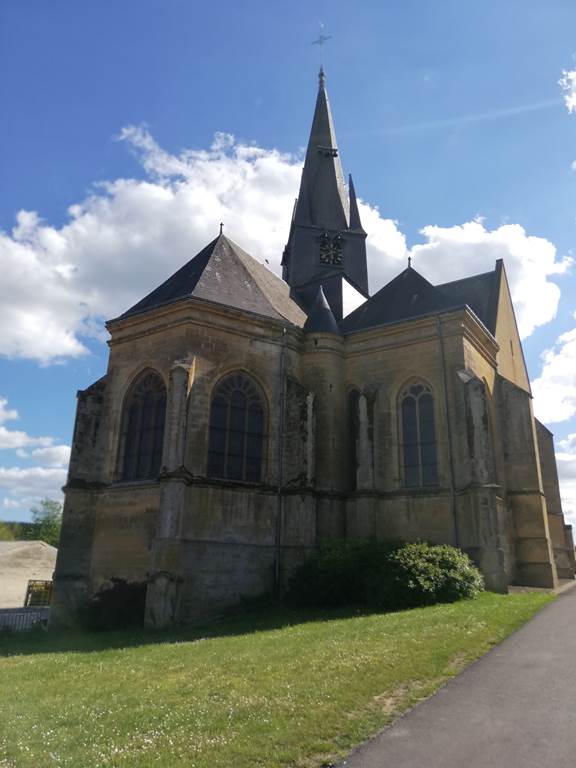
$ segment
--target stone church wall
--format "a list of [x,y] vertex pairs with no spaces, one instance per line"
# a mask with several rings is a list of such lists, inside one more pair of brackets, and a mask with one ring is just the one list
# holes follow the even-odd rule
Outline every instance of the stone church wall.
[[[61,604],[77,605],[114,577],[134,581],[148,580],[147,621],[157,627],[223,612],[243,599],[269,593],[286,585],[294,569],[314,546],[334,539],[423,540],[460,545],[480,566],[491,589],[505,590],[511,581],[551,586],[555,578],[549,536],[566,555],[569,532],[556,523],[563,518],[546,509],[542,486],[550,482],[548,444],[536,438],[529,394],[495,375],[494,344],[465,310],[439,318],[430,317],[345,337],[283,329],[281,324],[194,306],[159,311],[159,317],[138,318],[114,330],[108,376],[80,396],[57,578],[68,585],[56,593]],[[262,482],[255,485],[207,478],[207,459],[210,405],[214,387],[227,373],[244,372],[259,386],[268,412]],[[151,367],[165,380],[168,394],[162,473],[158,483],[118,483],[117,460],[124,398],[136,374]],[[438,466],[438,487],[404,487],[399,402],[406,385],[417,381],[429,386],[433,396]],[[357,391],[358,424],[356,437],[350,435],[349,393]]]
[[156,531],[158,519],[159,487],[157,483],[146,483],[122,488],[108,489],[98,494],[93,535],[93,552],[90,571],[90,588],[92,592],[98,591],[109,583],[112,578],[118,578],[130,582],[146,582],[148,573],[151,547]]
[[514,577],[516,583],[553,588],[556,584],[557,574],[550,538],[546,501],[543,491],[536,431],[530,394],[503,378],[498,376],[495,391],[503,448],[507,503],[511,510],[514,524],[516,567]]
[[571,526],[565,525],[562,510],[554,446],[553,435],[544,425],[536,421],[538,445],[543,487],[546,499],[548,518],[548,523],[558,575],[559,578],[574,578],[574,549],[571,532]]

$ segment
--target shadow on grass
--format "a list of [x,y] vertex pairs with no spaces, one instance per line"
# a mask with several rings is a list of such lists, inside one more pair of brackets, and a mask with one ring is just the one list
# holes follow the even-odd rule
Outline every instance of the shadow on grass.
[[222,618],[200,624],[163,630],[141,628],[107,631],[84,631],[80,629],[58,630],[37,629],[25,632],[0,635],[0,657],[63,652],[94,652],[165,643],[191,642],[202,639],[234,636],[278,629],[305,623],[360,617],[382,612],[354,606],[348,608],[307,610],[290,608],[284,604],[270,601],[246,608]]

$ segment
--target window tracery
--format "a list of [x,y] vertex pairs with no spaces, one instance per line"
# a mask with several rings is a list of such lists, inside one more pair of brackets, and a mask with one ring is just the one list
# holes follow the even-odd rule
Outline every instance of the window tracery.
[[437,449],[434,416],[434,404],[431,388],[425,383],[411,383],[403,392],[401,396],[401,426],[404,484],[409,487],[428,486],[436,485],[438,481],[437,468]]
[[155,371],[146,371],[140,375],[132,385],[124,404],[120,445],[119,468],[119,479],[127,481],[154,478],[159,474],[161,467],[166,408],[166,388],[161,377]]
[[223,380],[216,389],[212,398],[210,414],[208,458],[207,472],[209,476],[251,482],[259,482],[262,476],[263,454],[265,431],[265,411],[263,399],[258,389],[250,379],[242,374],[234,374]]

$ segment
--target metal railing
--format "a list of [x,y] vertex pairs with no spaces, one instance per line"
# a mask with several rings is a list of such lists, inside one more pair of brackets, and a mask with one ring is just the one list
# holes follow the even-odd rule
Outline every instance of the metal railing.
[[47,605],[42,607],[12,608],[4,609],[0,609],[0,632],[18,632],[30,630],[37,626],[46,626],[49,617],[50,609]]

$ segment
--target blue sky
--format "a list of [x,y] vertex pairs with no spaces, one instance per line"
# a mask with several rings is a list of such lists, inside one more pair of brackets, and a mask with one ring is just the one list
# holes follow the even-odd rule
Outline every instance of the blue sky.
[[575,71],[576,4],[571,0],[484,0],[405,0],[401,2],[252,2],[208,4],[181,0],[51,0],[4,0],[0,7],[0,95],[4,115],[0,125],[0,357],[0,519],[25,519],[35,499],[59,493],[73,425],[76,392],[104,373],[108,354],[101,319],[119,314],[213,238],[218,221],[225,220],[227,233],[255,256],[279,263],[314,104],[320,50],[309,43],[318,35],[320,18],[331,39],[322,51],[344,170],[353,174],[370,240],[372,289],[401,271],[410,249],[416,267],[434,282],[484,271],[502,256],[510,273],[539,415],[556,433],[566,508],[576,516],[576,285],[573,265],[575,206],[576,115],[570,115],[559,81],[564,71]]

